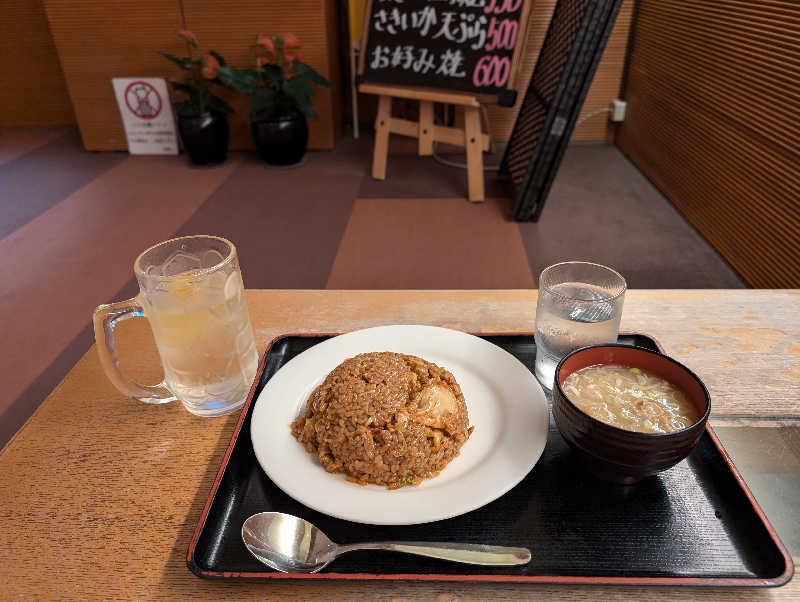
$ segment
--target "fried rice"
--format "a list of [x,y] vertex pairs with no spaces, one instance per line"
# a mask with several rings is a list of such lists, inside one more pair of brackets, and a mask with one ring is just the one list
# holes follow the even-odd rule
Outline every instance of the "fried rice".
[[292,423],[291,430],[294,437],[303,444],[308,452],[315,455],[327,472],[345,474],[348,480],[361,484],[373,483],[394,489],[407,485],[418,485],[423,479],[435,477],[456,456],[472,432],[462,391],[452,374],[445,369],[415,356],[390,352],[363,353],[346,360],[332,371],[307,399],[305,412]]

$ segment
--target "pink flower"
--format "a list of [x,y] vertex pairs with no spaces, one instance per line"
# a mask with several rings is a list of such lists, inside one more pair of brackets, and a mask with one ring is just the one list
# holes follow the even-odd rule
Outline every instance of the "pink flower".
[[298,55],[296,53],[289,51],[285,51],[284,54],[285,61],[289,64],[293,63],[297,58]]
[[196,36],[191,31],[185,30],[180,30],[177,35],[182,38],[189,44],[193,47],[198,47],[198,41]]
[[274,55],[275,51],[275,46],[271,38],[263,35],[259,35],[256,40],[256,44],[263,47],[268,53]]
[[257,57],[256,62],[258,67],[263,67],[264,65],[272,63],[272,59],[270,57],[264,56],[260,56],[262,57]]
[[291,33],[286,33],[282,35],[284,43],[285,48],[292,48],[297,49],[301,47],[301,42],[297,36]]
[[210,55],[204,55],[202,59],[203,64],[201,72],[203,77],[207,79],[212,80],[216,78],[218,74],[217,70],[220,65],[217,59]]

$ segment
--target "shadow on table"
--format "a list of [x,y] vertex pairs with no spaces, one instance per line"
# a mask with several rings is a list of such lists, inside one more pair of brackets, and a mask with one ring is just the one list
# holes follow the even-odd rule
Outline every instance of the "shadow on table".
[[198,579],[190,571],[187,565],[187,553],[189,545],[211,491],[212,485],[221,465],[240,415],[236,413],[224,418],[217,419],[226,421],[225,427],[220,435],[213,454],[199,482],[198,488],[190,505],[186,510],[185,518],[181,526],[168,562],[164,568],[163,581],[169,583],[175,583],[174,577],[181,572],[190,579]]

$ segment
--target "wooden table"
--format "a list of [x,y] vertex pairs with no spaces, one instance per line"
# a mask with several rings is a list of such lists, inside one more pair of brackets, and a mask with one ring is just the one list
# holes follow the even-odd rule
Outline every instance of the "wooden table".
[[[728,588],[699,589],[434,583],[331,582],[223,583],[201,580],[189,572],[185,562],[187,547],[237,418],[202,419],[191,416],[178,404],[148,407],[121,396],[104,376],[95,349],[90,349],[0,455],[0,598],[200,598],[209,599],[269,597],[296,599],[433,599],[442,601],[481,599],[614,599],[709,598],[723,600],[800,599],[800,578],[778,589],[747,590]],[[792,423],[800,414],[800,291],[634,291],[627,292],[621,329],[647,332],[661,341],[667,351],[696,371],[711,390],[715,416],[744,421],[767,417]],[[273,337],[284,333],[327,332],[394,323],[436,324],[473,332],[532,331],[537,291],[247,291],[258,346],[262,351]],[[161,377],[150,333],[142,319],[123,323],[118,337],[123,364],[133,376],[153,382]]]

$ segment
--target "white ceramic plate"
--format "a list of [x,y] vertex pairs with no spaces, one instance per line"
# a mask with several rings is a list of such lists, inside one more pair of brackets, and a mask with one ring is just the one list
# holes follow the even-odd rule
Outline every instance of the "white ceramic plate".
[[[307,506],[328,515],[355,522],[383,525],[406,525],[441,520],[469,512],[498,498],[522,480],[538,461],[545,447],[549,418],[545,396],[533,374],[512,355],[483,339],[458,331],[435,327],[398,325],[371,328],[344,334],[320,343],[287,362],[266,385],[256,401],[251,421],[251,437],[257,460],[273,482],[287,494]],[[362,486],[346,481],[344,475],[327,473],[315,457],[291,436],[289,425],[305,408],[305,402],[316,386],[342,361],[358,353],[390,351],[414,355],[450,370],[461,387],[468,407],[469,420],[475,429],[457,457],[435,478],[424,480],[421,485],[391,490],[375,485]]]

